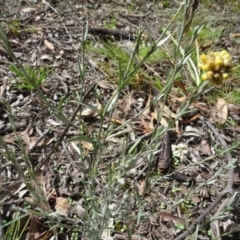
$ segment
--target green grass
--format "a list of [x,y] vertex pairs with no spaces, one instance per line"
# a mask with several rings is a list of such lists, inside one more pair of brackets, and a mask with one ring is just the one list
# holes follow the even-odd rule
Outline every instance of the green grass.
[[[28,77],[16,66],[12,65],[11,64],[10,69],[18,78],[17,81],[12,85],[16,85],[17,88],[32,90],[34,89],[34,86],[28,81]],[[41,84],[46,78],[50,73],[50,70],[44,67],[41,67],[38,69],[31,67],[26,66],[26,68],[25,68],[27,73],[32,79],[36,79],[36,83],[39,87]]]
[[[97,47],[95,46],[88,45],[87,52],[98,59],[104,59],[104,61],[99,61],[98,66],[108,77],[109,81],[116,83],[118,83],[119,79],[119,70],[127,68],[128,65],[131,58],[131,52],[133,51],[134,45],[126,47],[123,42],[122,46],[118,44],[110,42],[107,42]],[[149,84],[155,88],[161,89],[163,84],[163,79],[159,76],[155,76],[154,68],[145,70],[147,69],[140,68],[135,74],[133,74],[129,80],[129,84],[135,89],[140,89]],[[148,66],[152,66],[157,65],[162,62],[169,60],[170,53],[166,53],[166,49],[162,48],[158,48],[143,62]],[[143,59],[146,55],[151,50],[151,46],[148,46],[142,43],[139,48],[130,65],[128,69],[132,71]]]

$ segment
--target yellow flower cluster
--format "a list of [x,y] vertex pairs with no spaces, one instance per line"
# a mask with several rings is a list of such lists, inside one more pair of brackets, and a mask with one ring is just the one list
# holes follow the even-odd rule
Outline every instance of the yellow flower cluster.
[[225,50],[220,51],[222,52],[216,51],[218,52],[210,52],[206,55],[207,54],[201,54],[200,57],[200,63],[198,67],[203,71],[201,77],[203,81],[208,80],[213,84],[220,84],[229,77],[230,72],[231,74],[232,68],[232,60],[231,55]]

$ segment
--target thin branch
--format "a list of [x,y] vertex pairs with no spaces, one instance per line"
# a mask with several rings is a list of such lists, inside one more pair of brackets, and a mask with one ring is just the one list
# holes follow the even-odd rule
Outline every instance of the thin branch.
[[[67,125],[62,133],[59,138],[57,142],[51,151],[46,157],[43,161],[38,168],[37,168],[35,173],[38,174],[40,171],[43,165],[44,165],[49,161],[52,154],[53,154],[60,144],[65,136],[71,125],[72,124],[67,124]],[[78,112],[79,112],[82,105],[80,103],[72,115],[70,119],[70,122],[73,122]],[[88,90],[83,98],[83,102],[85,101],[94,88],[95,86],[95,84],[93,84]]]
[[[231,153],[228,151],[226,151],[225,156],[230,167],[229,166],[228,175],[228,181],[227,185],[219,195],[217,199],[206,209],[205,210],[197,219],[195,219],[188,229],[176,238],[175,240],[180,240],[184,239],[190,234],[193,232],[197,225],[201,223],[205,218],[221,201],[230,191],[231,189],[232,191],[234,172],[234,168],[233,164],[232,157]],[[228,150],[228,146],[226,142],[221,136],[217,130],[213,125],[213,124],[206,120],[206,124],[215,135],[221,144],[224,150]]]
[[48,129],[44,131],[38,138],[34,143],[29,149],[29,153],[32,152],[39,142],[47,135],[50,130]]

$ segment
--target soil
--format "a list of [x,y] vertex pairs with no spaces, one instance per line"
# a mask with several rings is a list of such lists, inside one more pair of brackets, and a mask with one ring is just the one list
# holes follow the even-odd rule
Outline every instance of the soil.
[[[2,220],[10,220],[18,206],[23,212],[27,202],[36,212],[40,208],[50,212],[63,211],[59,220],[70,226],[64,237],[73,233],[74,212],[82,221],[77,222],[83,230],[86,201],[79,192],[84,191],[84,181],[91,179],[91,162],[94,157],[93,145],[89,138],[83,138],[84,146],[80,148],[78,139],[71,139],[79,135],[79,125],[84,125],[85,130],[80,130],[93,138],[95,132],[99,131],[100,117],[91,109],[83,108],[90,104],[101,110],[101,106],[108,103],[117,87],[117,80],[109,77],[101,66],[111,60],[102,58],[89,50],[85,56],[86,72],[84,81],[78,68],[83,57],[82,45],[87,28],[88,32],[87,44],[97,47],[109,42],[132,49],[141,25],[147,29],[147,43],[156,40],[173,17],[180,5],[180,1],[97,1],[59,1],[53,0],[48,2],[34,0],[18,1],[4,1],[0,10],[0,21],[5,30],[13,51],[18,60],[30,70],[37,69],[37,79],[44,79],[39,86],[44,97],[51,103],[51,107],[23,80],[19,82],[19,76],[11,70],[14,62],[0,45],[0,96],[2,100],[0,107],[0,133],[6,145],[10,148],[16,159],[24,169],[27,161],[23,160],[24,156],[29,156],[29,163],[37,175],[37,182],[30,186],[38,193],[38,185],[44,187],[48,194],[48,199],[38,201],[31,196],[22,183],[17,165],[7,160],[6,149],[2,151],[0,173],[1,188]],[[187,147],[187,154],[182,167],[176,173],[174,169],[178,169],[178,165],[156,170],[160,163],[150,167],[150,177],[145,174],[149,167],[146,152],[152,150],[147,141],[153,141],[157,146],[164,146],[162,140],[156,137],[150,140],[152,132],[147,131],[140,117],[135,117],[147,102],[150,91],[145,84],[143,89],[127,87],[121,96],[115,116],[103,120],[103,131],[108,131],[107,126],[114,117],[118,120],[116,127],[131,119],[131,126],[118,130],[123,132],[121,137],[133,131],[136,138],[125,138],[125,146],[115,135],[100,152],[98,169],[99,175],[93,184],[94,195],[107,198],[108,191],[104,181],[114,165],[126,158],[131,158],[131,154],[127,151],[140,137],[144,136],[147,148],[143,151],[140,144],[134,167],[135,171],[131,171],[131,166],[127,167],[124,182],[120,179],[121,186],[116,191],[111,204],[115,223],[107,227],[112,228],[112,239],[130,239],[127,230],[133,239],[176,239],[183,231],[179,225],[185,225],[185,216],[189,225],[195,220],[218,198],[225,200],[236,194],[234,209],[228,210],[226,215],[215,228],[225,232],[234,231],[221,239],[238,239],[239,229],[234,228],[239,224],[239,208],[237,198],[240,180],[237,166],[232,176],[234,183],[229,195],[219,196],[228,182],[228,160],[225,154],[217,155],[222,146],[218,138],[209,128],[205,120],[214,122],[214,117],[208,115],[203,119],[192,120],[201,110],[193,110],[181,123],[182,137],[172,131],[169,136],[171,144],[184,143]],[[212,12],[220,12],[218,21],[213,23],[215,27],[226,25],[219,38],[202,43],[200,50],[210,49],[215,50],[226,49],[231,53],[236,64],[239,64],[239,16],[233,13],[223,4],[211,4]],[[233,144],[238,145],[239,132],[240,106],[233,104],[229,109],[229,115],[234,122],[233,126],[216,127],[229,148]],[[39,239],[51,239],[52,233],[46,225],[46,219],[34,216],[29,229],[40,235]],[[167,75],[170,61],[164,61],[151,67],[163,77]],[[126,219],[119,219],[118,202],[127,191],[127,202],[122,205]],[[214,227],[207,223],[198,234],[198,239],[212,239],[206,232]],[[75,203],[74,207],[67,207],[67,215],[62,205],[67,198],[73,199]],[[195,195],[180,203],[193,188],[199,188]],[[231,151],[232,158],[238,160],[239,150],[238,146]],[[84,167],[78,155],[83,154],[89,165]],[[233,89],[239,87],[236,77],[228,87]],[[214,107],[206,102],[205,108],[212,112]],[[211,216],[215,216],[219,206],[211,210]],[[137,216],[145,216],[136,224],[134,220]],[[31,239],[27,230],[23,239]],[[213,177],[219,170],[223,171],[217,178]],[[196,13],[204,11],[201,4]],[[178,206],[171,210],[166,207],[170,205]],[[89,239],[83,233],[79,239]],[[83,104],[79,106],[79,99],[83,99]],[[62,115],[57,113],[56,109],[61,109]],[[138,192],[139,198],[131,197]],[[142,202],[141,208],[138,207],[140,198]],[[216,156],[217,160],[211,159],[212,155]],[[157,180],[162,173],[162,181]],[[167,178],[163,173],[167,169]],[[98,204],[100,209],[105,205]],[[209,161],[201,162],[209,157]],[[209,220],[209,215],[203,219]],[[77,114],[81,109],[82,115]],[[38,231],[33,226],[38,226]]]

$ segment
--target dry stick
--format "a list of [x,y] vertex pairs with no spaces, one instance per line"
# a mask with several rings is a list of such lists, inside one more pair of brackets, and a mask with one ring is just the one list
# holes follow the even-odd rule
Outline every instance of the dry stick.
[[132,18],[143,18],[148,16],[152,14],[152,12],[148,12],[144,14],[127,14],[119,13],[120,16]]
[[228,164],[231,166],[228,171],[228,181],[227,185],[223,191],[222,192],[222,193],[227,192],[231,190],[234,182],[234,166],[232,164],[232,156],[230,151],[227,151],[228,150],[228,146],[225,140],[224,140],[216,129],[210,122],[206,121],[207,126],[209,127],[216,136],[220,142],[223,147],[224,150],[226,150],[226,152],[225,154]]
[[230,199],[228,196],[222,203],[216,212],[213,216],[213,220],[215,217],[215,221],[214,219],[210,224],[211,229],[214,235],[217,239],[222,240],[221,235],[219,224],[219,220],[220,221],[218,217],[217,217],[222,211],[228,203]]
[[127,31],[114,29],[100,28],[94,28],[90,27],[88,30],[89,33],[93,35],[93,34],[105,36],[112,36],[118,39],[136,40],[136,36],[133,32],[129,32]]
[[[135,140],[128,143],[126,147],[128,149],[132,146],[137,142],[140,140],[142,141],[143,140],[147,138],[152,136],[153,132],[148,132],[150,133],[147,133],[139,137]],[[122,152],[123,151],[119,151],[120,155]]]
[[[51,219],[51,218],[59,222],[66,222],[70,224],[77,224],[83,226],[84,224],[82,220],[80,219],[74,219],[54,214],[55,215],[50,215],[49,212],[45,215],[41,216],[41,218],[46,219]],[[36,211],[25,209],[14,205],[9,208],[9,211],[14,212],[19,211],[23,213],[35,216],[39,216],[37,215],[33,215],[37,212]]]
[[[219,195],[218,197],[197,219],[195,219],[188,229],[176,238],[175,240],[180,240],[185,239],[188,235],[192,233],[198,224],[200,224],[209,213],[215,208],[228,193],[232,188],[233,184],[234,171],[234,167],[232,165],[232,157],[230,152],[228,151],[227,151],[225,155],[229,165],[230,165],[230,167],[228,173],[228,181],[227,185],[224,189]],[[228,146],[224,139],[221,136],[215,127],[210,122],[206,121],[205,121],[207,125],[216,136],[220,142],[224,150],[227,150],[228,148]]]
[[4,239],[4,235],[3,226],[2,217],[2,213],[0,213],[0,238],[3,239]]
[[[62,141],[68,130],[71,125],[72,124],[67,124],[67,125],[64,130],[60,136],[59,140],[57,142],[54,146],[50,153],[47,156],[36,170],[36,176],[39,173],[43,165],[47,163],[49,160],[51,156],[60,144]],[[74,120],[82,105],[80,103],[79,105],[76,109],[72,116],[71,115],[70,122],[72,122]],[[93,84],[88,90],[83,98],[83,102],[85,101],[95,86],[95,84]]]
[[[16,131],[27,126],[27,121],[23,121],[21,122],[15,123],[15,127],[14,128]],[[4,129],[0,131],[0,135],[2,135],[6,133],[13,132],[13,128],[10,126],[9,126]]]
[[45,133],[42,133],[34,143],[29,149],[29,153],[33,151],[37,144],[47,135],[50,130],[48,129],[43,132]]

